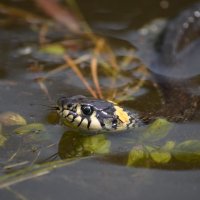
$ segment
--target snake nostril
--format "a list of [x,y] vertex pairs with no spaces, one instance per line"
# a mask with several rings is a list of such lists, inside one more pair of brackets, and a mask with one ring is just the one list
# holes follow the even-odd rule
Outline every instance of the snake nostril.
[[58,106],[54,108],[57,110],[55,111],[59,111],[60,109],[60,107]]
[[117,119],[113,119],[112,124],[112,128],[116,129],[117,127]]

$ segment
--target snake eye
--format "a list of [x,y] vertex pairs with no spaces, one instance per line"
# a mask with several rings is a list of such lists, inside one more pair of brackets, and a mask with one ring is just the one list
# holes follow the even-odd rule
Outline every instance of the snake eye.
[[82,109],[83,114],[87,115],[91,115],[93,112],[93,108],[92,107],[88,105],[83,105],[85,106],[81,106],[81,111]]

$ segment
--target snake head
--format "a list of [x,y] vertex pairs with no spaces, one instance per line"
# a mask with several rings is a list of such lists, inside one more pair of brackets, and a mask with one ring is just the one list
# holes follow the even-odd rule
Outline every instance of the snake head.
[[65,121],[77,127],[90,130],[99,131],[103,130],[106,131],[115,131],[128,129],[130,127],[137,126],[137,115],[133,115],[122,108],[111,102],[104,100],[96,99],[78,95],[79,96],[65,97],[61,97],[57,102],[57,111],[61,118]]

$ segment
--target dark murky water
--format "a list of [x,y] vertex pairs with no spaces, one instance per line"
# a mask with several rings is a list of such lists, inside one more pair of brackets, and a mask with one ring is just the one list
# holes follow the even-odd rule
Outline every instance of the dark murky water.
[[[0,147],[0,173],[2,177],[34,164],[45,163],[52,160],[51,156],[58,152],[56,159],[76,158],[77,160],[64,167],[57,169],[46,175],[20,182],[0,190],[0,199],[76,199],[80,198],[87,199],[176,199],[199,199],[199,186],[200,178],[199,173],[200,165],[199,158],[200,152],[199,117],[198,113],[195,121],[185,123],[165,125],[164,134],[160,131],[156,136],[150,137],[145,132],[145,128],[138,130],[117,134],[89,136],[82,133],[60,125],[54,115],[45,107],[40,105],[52,105],[60,95],[70,96],[79,94],[90,95],[82,83],[70,69],[50,76],[45,82],[51,101],[37,82],[37,79],[64,62],[57,56],[53,59],[38,51],[38,27],[31,26],[19,20],[15,23],[9,20],[0,26],[0,113],[10,111],[22,115],[28,123],[43,123],[46,131],[37,132],[21,135],[15,133],[16,126],[3,126],[2,131],[7,140],[4,145]],[[166,18],[175,16],[183,9],[197,1],[186,0],[178,1],[158,1],[154,0],[148,1],[100,1],[80,1],[80,6],[84,15],[95,31],[109,38],[119,59],[128,53],[127,49],[135,50],[137,46],[136,54],[151,68],[152,61],[156,57],[152,44],[159,32],[166,23]],[[134,94],[135,101],[127,101],[123,104],[130,108],[142,111],[148,109],[149,111],[158,109],[162,102],[159,92],[155,87],[151,78],[147,78],[140,91]],[[124,89],[126,83],[131,84],[132,77],[137,75],[131,72],[139,62],[128,65],[128,71],[122,73],[122,77],[116,86],[120,90]],[[1,1],[11,6],[18,6],[24,9],[32,10],[32,4],[22,1]],[[198,93],[199,76],[195,76],[191,90],[195,93]],[[70,54],[75,57],[80,56],[87,52],[87,48],[83,48],[79,51],[71,51]],[[51,32],[50,37],[54,41],[63,40],[62,35]],[[131,156],[136,152],[141,158],[138,163],[133,163]],[[109,82],[102,74],[101,81],[104,88],[108,87]],[[87,62],[82,66],[87,77],[88,69]],[[152,152],[152,147],[157,154],[149,156],[148,152]],[[171,151],[165,150],[171,146],[177,146]],[[198,75],[198,71],[196,70],[189,75]],[[16,163],[21,164],[10,168],[8,166]],[[36,7],[34,13],[40,13]],[[33,67],[40,65],[40,70]],[[196,47],[199,51],[199,42]],[[187,154],[182,153],[184,148]],[[15,176],[19,179],[24,176]],[[25,170],[23,174],[28,174]],[[77,158],[86,157],[83,159]]]

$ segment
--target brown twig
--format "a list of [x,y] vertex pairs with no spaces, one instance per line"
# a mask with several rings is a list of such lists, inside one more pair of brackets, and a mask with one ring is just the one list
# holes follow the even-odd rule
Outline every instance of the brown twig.
[[108,58],[111,65],[114,69],[115,70],[119,70],[120,69],[116,59],[116,57],[112,50],[113,49],[109,46],[111,45],[106,44],[105,47],[105,49],[108,53]]
[[48,97],[49,101],[52,101],[52,99],[45,84],[44,83],[44,79],[38,79],[36,80],[39,85],[41,89],[46,95]]
[[[43,76],[42,75],[42,79],[45,79],[54,75],[62,71],[66,70],[69,66],[65,64],[64,64],[62,65],[61,65],[52,70],[48,72]],[[81,56],[75,60],[73,61],[77,64],[79,64],[90,59],[91,56],[89,55],[84,55],[82,56]]]
[[81,34],[83,33],[82,28],[81,22],[80,21],[74,13],[72,12],[67,8],[66,7],[64,8],[55,1],[53,0],[35,0],[35,1],[39,7],[40,6],[46,13],[47,14],[52,17],[59,22],[65,26],[72,32],[76,34]]
[[46,36],[48,32],[49,27],[48,24],[43,24],[41,28],[40,27],[39,36],[39,41],[40,45],[42,45],[48,43],[48,41],[46,37]]
[[147,67],[145,65],[141,64],[138,69],[137,68],[135,72],[141,72],[142,74],[142,75],[139,81],[137,81],[137,82],[131,89],[131,95],[129,92],[128,96],[126,93],[128,92],[125,92],[127,88],[123,90],[124,91],[120,93],[120,96],[122,96],[119,101],[119,99],[118,98],[117,103],[119,103],[123,101],[128,98],[128,97],[133,95],[135,93],[144,85],[146,78],[148,75],[149,74],[148,71]]
[[33,14],[28,11],[21,10],[20,8],[16,8],[10,7],[0,3],[0,13],[4,13],[3,14],[11,16],[16,18],[20,18],[30,23],[40,23],[46,21],[40,17],[37,16]]
[[94,50],[94,54],[91,60],[91,70],[93,81],[95,85],[97,92],[97,93],[99,96],[99,98],[103,99],[103,95],[100,87],[98,76],[97,68],[98,62],[97,58],[100,54],[103,47],[105,43],[104,39],[102,38],[100,38],[97,43],[96,45],[97,45],[95,49]]
[[64,59],[66,62],[71,68],[80,79],[86,87],[93,97],[97,98],[97,94],[96,93],[92,88],[85,78],[84,77],[82,73],[79,69],[75,62],[66,54],[64,55]]
[[148,71],[146,66],[145,65],[141,65],[139,69],[136,71],[141,72],[142,72],[142,76],[138,82],[137,85],[135,85],[132,89],[133,93],[135,93],[141,88],[145,81],[147,76],[148,76]]

